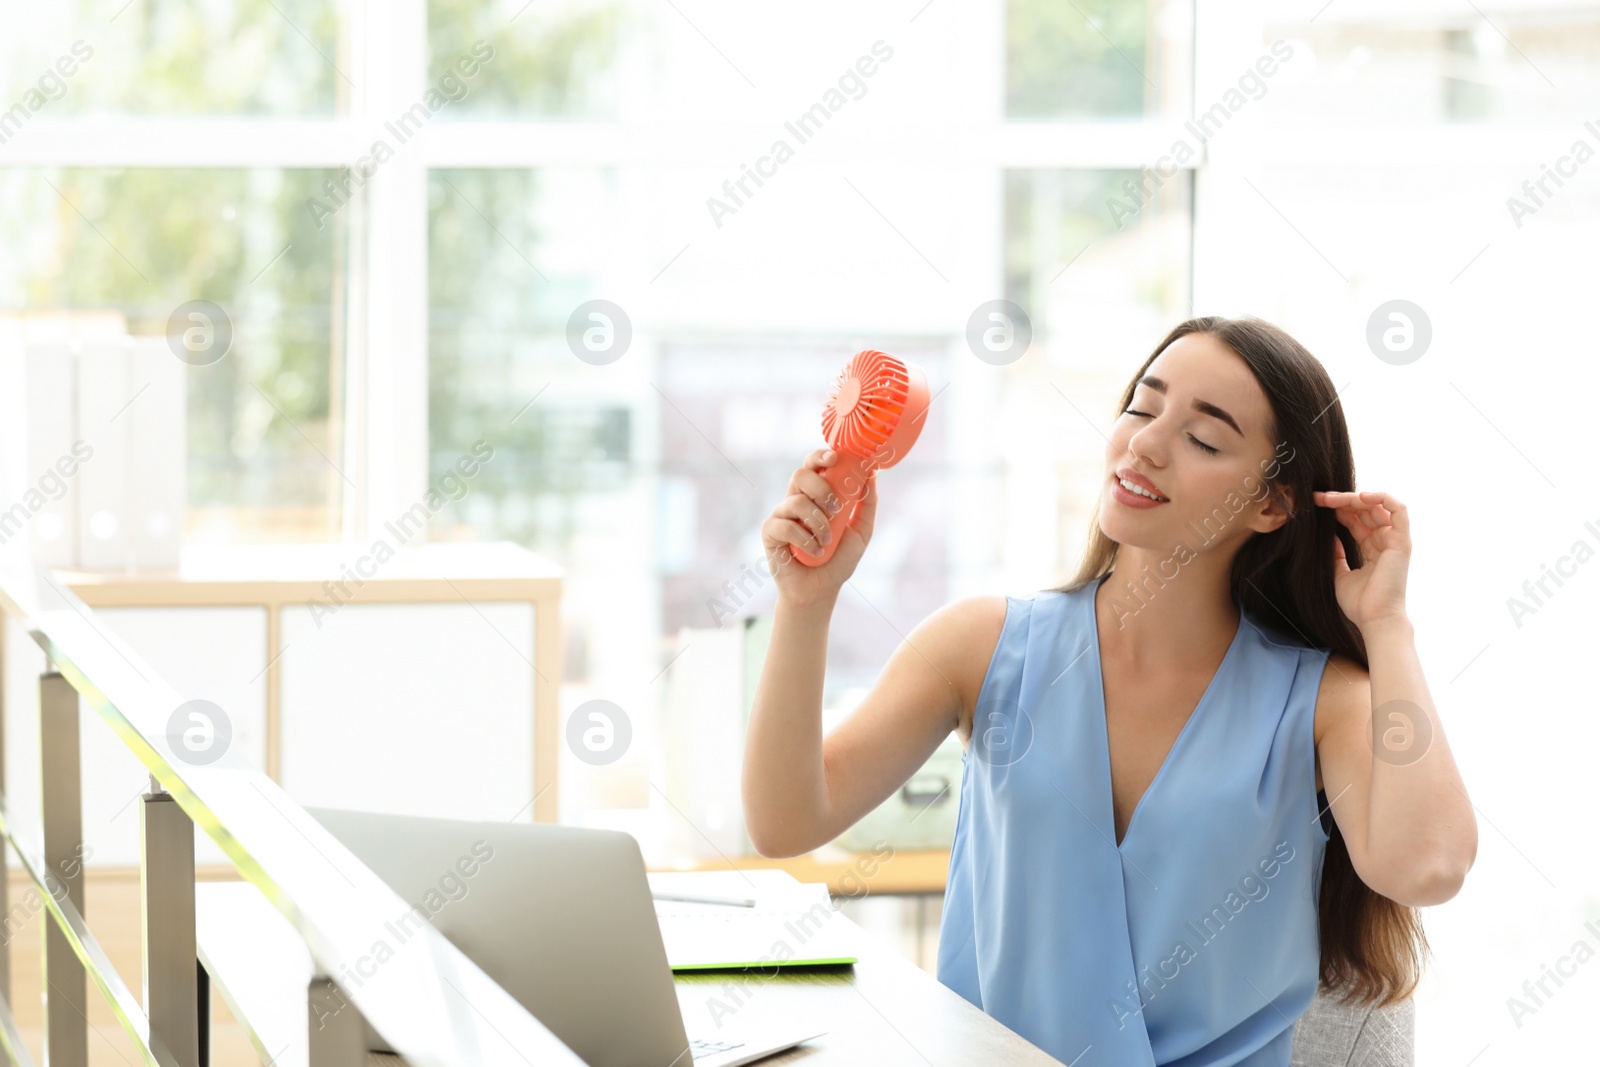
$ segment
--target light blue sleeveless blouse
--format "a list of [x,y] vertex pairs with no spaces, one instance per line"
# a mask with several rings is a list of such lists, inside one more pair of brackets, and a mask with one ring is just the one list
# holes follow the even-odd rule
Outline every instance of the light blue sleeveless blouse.
[[937,979],[1062,1062],[1082,1067],[1220,1066],[1289,1067],[1293,1023],[1311,1003],[1318,980],[1317,900],[1327,835],[1315,785],[1313,709],[1330,650],[1288,644],[1252,621],[1246,611],[1223,661],[1133,813],[1120,848],[1115,842],[1110,767],[1094,596],[1098,581],[1077,590],[1008,598],[1004,626],[981,689],[963,773],[937,956]]

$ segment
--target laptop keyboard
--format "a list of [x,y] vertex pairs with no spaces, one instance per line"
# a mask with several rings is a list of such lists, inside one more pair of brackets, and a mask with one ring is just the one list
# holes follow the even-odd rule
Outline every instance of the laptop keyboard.
[[744,1042],[722,1042],[703,1039],[690,1039],[689,1046],[693,1058],[697,1059],[741,1047]]

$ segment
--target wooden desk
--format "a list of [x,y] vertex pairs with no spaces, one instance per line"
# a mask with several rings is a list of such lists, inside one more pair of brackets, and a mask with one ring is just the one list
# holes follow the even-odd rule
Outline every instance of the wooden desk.
[[[649,871],[704,871],[738,869],[782,869],[801,882],[824,882],[834,896],[848,896],[858,894],[864,882],[874,895],[942,894],[945,890],[950,858],[949,850],[896,851],[891,861],[877,863],[870,877],[863,877],[861,864],[873,855],[854,853],[835,848],[823,848],[802,856],[786,858],[770,858],[758,856],[737,856],[730,859],[712,857],[681,865],[649,864]],[[845,884],[852,877],[856,884]]]
[[[771,1018],[815,1020],[828,1034],[758,1063],[822,1065],[898,1064],[933,1065],[1057,1065],[1061,1062],[1005,1027],[854,923],[851,932],[862,939],[856,965],[770,973],[706,972],[674,976],[680,1006],[690,1033],[715,1036],[717,1018],[744,1026],[747,1013]],[[852,922],[836,913],[828,922]],[[730,1005],[740,1012],[731,1018],[726,1014]]]
[[[754,1028],[767,1018],[815,1022],[828,1033],[759,1063],[763,1064],[928,1064],[937,1067],[979,1064],[1059,1065],[1058,1061],[980,1010],[837,912],[827,921],[847,924],[858,946],[853,966],[771,971],[694,972],[673,976],[680,1008],[690,1033],[714,1037],[720,1020],[727,1027]],[[306,1064],[305,987],[311,960],[297,937],[274,934],[285,922],[251,884],[236,884],[199,886],[197,917],[204,964],[263,1059],[287,1067]],[[369,1053],[368,1065],[388,1067],[403,1063],[399,1057]]]

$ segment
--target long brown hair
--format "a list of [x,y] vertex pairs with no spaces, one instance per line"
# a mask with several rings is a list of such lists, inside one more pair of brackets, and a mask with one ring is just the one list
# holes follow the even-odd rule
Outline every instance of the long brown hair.
[[[1344,614],[1334,595],[1332,538],[1339,537],[1350,568],[1362,566],[1358,545],[1329,508],[1314,506],[1313,491],[1354,490],[1354,461],[1347,427],[1337,393],[1323,366],[1290,335],[1261,319],[1190,318],[1173,329],[1133,375],[1117,409],[1127,408],[1146,369],[1175,339],[1191,333],[1208,334],[1241,356],[1265,392],[1272,412],[1271,440],[1290,445],[1292,461],[1274,464],[1277,473],[1265,479],[1272,493],[1287,492],[1292,517],[1275,531],[1250,537],[1240,548],[1231,566],[1230,593],[1236,605],[1289,642],[1331,649],[1368,668],[1368,657],[1361,632]],[[1372,891],[1355,872],[1343,836],[1334,822],[1326,847],[1319,894],[1320,987],[1347,1001],[1385,1006],[1407,998],[1416,990],[1427,945],[1418,911]],[[1109,574],[1119,546],[1100,529],[1097,510],[1082,563],[1070,583],[1050,591],[1069,593]],[[1326,810],[1325,794],[1319,794],[1319,806]]]

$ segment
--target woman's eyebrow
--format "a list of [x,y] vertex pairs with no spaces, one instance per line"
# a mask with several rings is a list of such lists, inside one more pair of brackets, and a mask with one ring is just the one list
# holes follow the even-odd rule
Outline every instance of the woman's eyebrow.
[[[1230,426],[1242,437],[1246,436],[1232,416],[1223,409],[1207,401],[1197,399],[1192,402],[1192,407],[1196,410],[1225,422]],[[1139,380],[1139,384],[1144,384],[1164,395],[1167,391],[1167,384],[1163,379],[1146,375]]]

